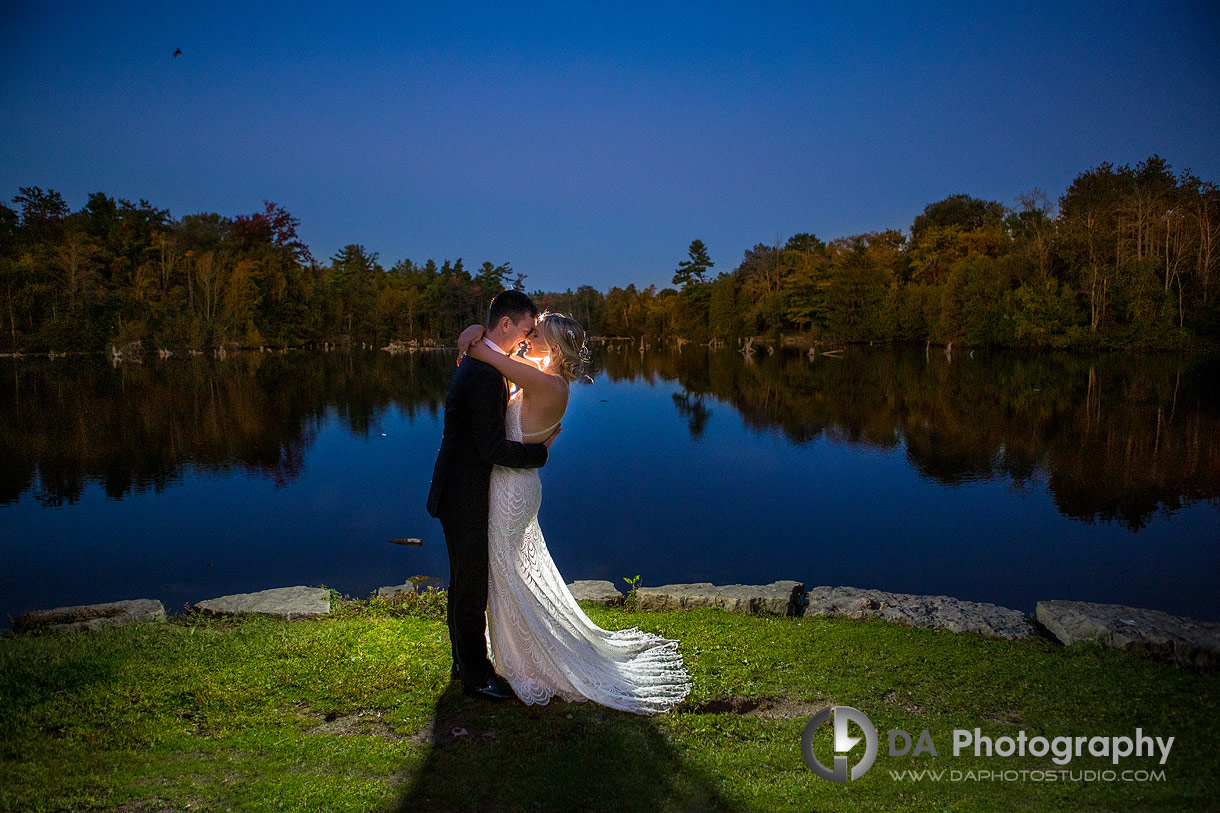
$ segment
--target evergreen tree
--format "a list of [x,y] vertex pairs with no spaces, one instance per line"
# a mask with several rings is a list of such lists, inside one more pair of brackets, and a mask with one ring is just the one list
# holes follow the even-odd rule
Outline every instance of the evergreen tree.
[[691,242],[688,251],[688,259],[680,262],[672,280],[673,284],[681,284],[684,288],[694,284],[701,284],[705,282],[705,275],[715,265],[710,259],[706,246],[701,240],[696,239]]

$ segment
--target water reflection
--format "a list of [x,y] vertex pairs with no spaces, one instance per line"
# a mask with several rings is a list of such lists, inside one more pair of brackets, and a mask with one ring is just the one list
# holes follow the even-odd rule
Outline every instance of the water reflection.
[[687,347],[679,354],[641,356],[638,352],[608,348],[603,362],[611,379],[675,378],[684,390],[673,399],[694,438],[703,435],[712,413],[705,403],[710,396],[731,405],[757,431],[780,431],[792,444],[804,444],[824,435],[838,441],[886,450],[902,445],[911,467],[923,476],[946,486],[1003,477],[1022,490],[1043,479],[1060,513],[1080,521],[1115,520],[1124,527],[1139,529],[1155,514],[1220,497],[1220,404],[1214,383],[1220,370],[1217,358],[993,354],[958,355],[953,359],[919,350],[876,351],[858,347],[834,358],[784,351],[747,360],[735,352]]
[[250,353],[219,360],[172,359],[156,363],[111,365],[94,360],[21,360],[14,363],[0,396],[0,412],[5,418],[0,434],[0,503],[11,503],[28,490],[48,508],[78,501],[87,483],[99,482],[112,500],[154,489],[157,493],[180,479],[184,465],[219,473],[242,470],[286,486],[300,475],[305,455],[329,411],[334,411],[354,436],[368,436],[376,415],[394,404],[412,418],[421,409],[435,416],[442,408],[453,359],[437,352],[396,357],[370,351],[357,356],[336,353],[279,355]]
[[[737,352],[686,346],[682,352],[640,353],[631,348],[599,348],[595,373],[616,381],[676,381],[682,390],[672,396],[677,415],[694,439],[702,438],[711,421],[731,419],[734,411],[756,432],[780,432],[791,444],[806,444],[817,438],[884,450],[903,448],[910,466],[924,477],[947,486],[1003,477],[1019,490],[1044,482],[1061,514],[1086,522],[1109,520],[1139,530],[1154,514],[1220,498],[1220,403],[1214,385],[1220,365],[1216,359],[1076,355],[958,354],[951,360],[936,352],[855,348],[836,358],[787,350],[745,359]],[[388,354],[372,351],[350,354],[247,354],[220,360],[174,359],[112,368],[96,360],[10,360],[0,395],[0,503],[11,503],[29,491],[44,507],[76,502],[89,482],[99,482],[112,500],[151,489],[159,492],[179,479],[185,466],[213,472],[245,471],[284,485],[294,480],[323,420],[333,411],[354,436],[367,436],[379,413],[393,407],[412,419],[419,410],[438,415],[453,366],[453,353]]]

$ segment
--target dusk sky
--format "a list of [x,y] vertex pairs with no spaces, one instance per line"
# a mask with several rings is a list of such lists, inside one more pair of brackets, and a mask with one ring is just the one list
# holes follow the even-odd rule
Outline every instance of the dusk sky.
[[408,4],[218,3],[0,2],[0,194],[9,202],[22,185],[56,189],[76,211],[93,191],[169,209],[174,217],[209,210],[231,217],[260,210],[266,198],[301,219],[300,235],[322,263],[349,242],[362,244],[388,266],[400,259],[510,262],[530,290],[668,284],[691,239],[703,239],[719,272],[734,269],[746,248],[804,231],[828,239],[886,228],[906,229],[927,204],[960,192],[1013,206],[1016,196],[1037,186],[1056,199],[1077,175],[1102,163],[1134,164],[1152,154],[1220,183],[1220,7],[1217,3],[820,3]]

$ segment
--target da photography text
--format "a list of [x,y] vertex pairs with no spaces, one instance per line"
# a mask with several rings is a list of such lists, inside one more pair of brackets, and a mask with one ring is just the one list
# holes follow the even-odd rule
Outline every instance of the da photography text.
[[[1175,738],[1148,735],[1138,726],[1132,736],[1056,736],[1030,735],[1022,729],[1014,736],[991,737],[983,734],[979,727],[972,730],[954,729],[951,734],[951,752],[954,757],[965,755],[984,758],[1033,757],[1049,757],[1056,765],[1067,766],[1075,759],[1087,757],[1108,759],[1115,767],[1126,758],[1157,758],[1159,765],[1166,765]],[[877,729],[863,712],[849,706],[833,706],[814,715],[806,726],[802,739],[802,750],[806,763],[815,774],[827,780],[842,783],[857,779],[870,769],[878,753],[879,738]],[[889,729],[888,734],[888,756],[895,757],[940,756],[944,743],[939,747],[931,732],[925,728],[917,736],[901,729]],[[825,766],[813,751],[813,738],[819,728],[828,722],[832,723],[834,757],[832,767]],[[863,756],[849,768],[849,755],[862,740],[865,744]],[[848,724],[854,724],[864,736],[851,736]]]

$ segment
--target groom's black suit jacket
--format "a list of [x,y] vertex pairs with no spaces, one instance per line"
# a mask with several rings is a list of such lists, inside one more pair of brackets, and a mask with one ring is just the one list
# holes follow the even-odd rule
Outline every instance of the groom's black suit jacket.
[[465,356],[449,386],[445,404],[443,438],[436,461],[427,506],[428,513],[435,517],[458,514],[476,518],[481,515],[485,526],[488,514],[489,480],[492,466],[496,464],[513,468],[536,468],[545,465],[549,449],[543,444],[525,444],[507,440],[505,428],[505,415],[508,396],[505,380],[495,368],[470,356]]

